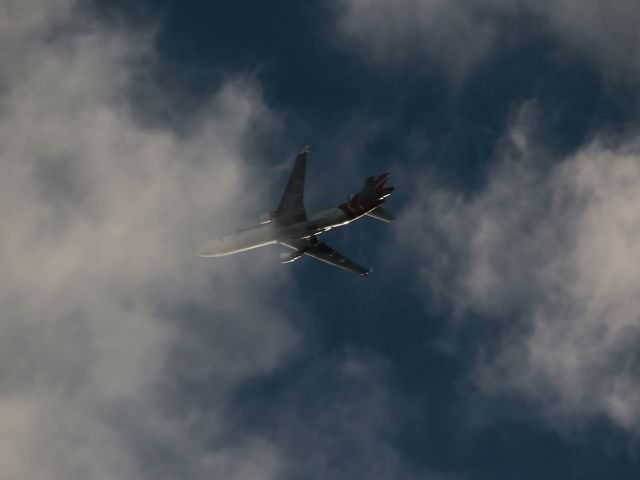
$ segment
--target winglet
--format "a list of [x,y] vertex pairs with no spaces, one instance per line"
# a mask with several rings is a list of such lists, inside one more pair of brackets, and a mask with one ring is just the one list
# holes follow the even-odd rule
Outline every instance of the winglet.
[[309,153],[309,145],[305,145],[301,151],[299,152],[302,153]]

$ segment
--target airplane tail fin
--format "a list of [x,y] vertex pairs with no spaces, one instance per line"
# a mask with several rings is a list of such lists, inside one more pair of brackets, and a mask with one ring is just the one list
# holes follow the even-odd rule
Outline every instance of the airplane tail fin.
[[375,198],[378,200],[382,200],[388,196],[394,191],[394,187],[384,187],[391,173],[385,173],[375,178],[374,182],[375,194]]
[[394,216],[390,213],[381,207],[377,207],[366,214],[366,215],[381,221],[388,222],[392,222],[396,220]]
[[355,201],[362,205],[368,205],[380,200],[382,200],[388,196],[394,191],[394,187],[385,187],[385,184],[389,177],[390,173],[385,173],[375,178],[373,177],[368,177],[364,183],[361,192],[353,195],[350,197],[350,201]]
[[393,221],[394,217],[388,212],[379,207],[385,202],[385,198],[394,191],[394,187],[386,187],[385,184],[389,177],[389,172],[375,177],[367,177],[360,192],[350,196],[348,202],[340,206],[347,214],[352,219],[360,216],[366,214],[374,218],[387,222]]
[[375,182],[374,177],[368,177],[365,181],[361,191],[359,195],[359,202],[364,205],[370,204],[374,202],[377,198],[376,197],[376,193]]

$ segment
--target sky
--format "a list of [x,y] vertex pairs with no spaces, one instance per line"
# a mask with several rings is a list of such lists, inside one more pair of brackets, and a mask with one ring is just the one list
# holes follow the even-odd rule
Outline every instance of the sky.
[[[640,5],[634,0],[307,0],[208,2],[197,0],[0,0],[0,370],[0,478],[9,480],[216,479],[230,480],[396,478],[430,480],[639,478],[640,462]],[[295,154],[309,144],[305,202],[308,210],[334,207],[359,190],[365,177],[389,171],[396,190],[386,204],[399,220],[390,225],[367,218],[326,234],[325,242],[361,264],[376,267],[366,280],[307,258],[282,266],[277,245],[219,259],[199,259],[194,252],[211,237],[250,225],[277,205]]]

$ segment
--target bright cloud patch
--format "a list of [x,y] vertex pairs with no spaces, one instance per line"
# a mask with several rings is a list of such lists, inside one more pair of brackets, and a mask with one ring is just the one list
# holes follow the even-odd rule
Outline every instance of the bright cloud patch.
[[297,301],[285,269],[269,255],[211,260],[197,258],[194,251],[211,236],[252,220],[268,188],[263,171],[254,174],[248,163],[260,148],[252,132],[278,128],[278,120],[263,103],[256,84],[231,75],[179,133],[167,128],[139,124],[130,97],[132,83],[148,77],[133,74],[156,60],[150,32],[135,33],[101,24],[71,1],[4,1],[0,18],[0,39],[5,47],[0,54],[0,200],[0,306],[0,478],[16,480],[197,479],[220,478],[238,480],[328,475],[335,479],[362,472],[384,472],[385,478],[412,474],[386,436],[386,426],[393,420],[392,389],[380,361],[355,352],[345,361],[327,367],[331,375],[347,379],[322,389],[311,412],[304,411],[326,369],[310,369],[299,397],[285,396],[286,409],[274,431],[260,432],[233,416],[232,402],[240,386],[259,375],[273,373],[299,345],[295,322],[308,313]]
[[637,77],[640,72],[637,67],[640,56],[640,41],[636,20],[640,14],[640,4],[634,0],[623,0],[612,2],[601,0],[449,0],[400,0],[393,2],[381,0],[335,0],[338,28],[347,43],[373,60],[387,65],[407,61],[419,69],[424,61],[430,62],[455,75],[461,75],[491,53],[500,38],[508,42],[517,41],[517,34],[525,28],[531,28],[533,33],[548,32],[562,44],[577,51],[603,65],[607,74],[613,73]]
[[447,190],[425,190],[404,220],[405,228],[422,232],[421,241],[408,245],[422,261],[421,276],[437,296],[451,303],[461,313],[475,311],[500,321],[501,339],[496,345],[486,345],[475,374],[477,385],[487,393],[515,392],[533,401],[545,415],[562,425],[602,414],[629,431],[640,432],[640,218],[640,150],[636,141],[614,146],[599,139],[545,173],[535,164],[545,152],[527,142],[525,108],[505,143],[503,163],[494,170],[485,189],[467,199]]
[[[149,37],[93,25],[74,11],[72,2],[9,2],[1,6],[0,37],[6,47],[0,57],[0,214],[2,221],[0,240],[0,361],[0,478],[15,479],[92,479],[172,477],[179,471],[191,478],[276,478],[280,457],[276,449],[250,437],[208,451],[196,442],[204,423],[210,439],[215,439],[225,399],[233,387],[255,373],[270,371],[295,344],[296,336],[280,307],[269,298],[285,281],[271,275],[279,265],[254,260],[250,271],[237,271],[231,263],[209,263],[194,256],[196,247],[225,223],[251,209],[265,186],[253,180],[243,153],[253,127],[274,122],[253,85],[232,78],[207,103],[189,136],[141,126],[132,118],[126,98],[131,66],[146,62],[152,55]],[[207,346],[216,355],[202,358],[211,362],[203,372],[215,381],[216,397],[209,402],[206,416],[177,408],[180,400],[160,395],[171,379],[164,375],[181,330],[188,328],[179,312],[183,304],[196,305],[219,332]],[[145,455],[169,451],[171,462],[144,462]]]

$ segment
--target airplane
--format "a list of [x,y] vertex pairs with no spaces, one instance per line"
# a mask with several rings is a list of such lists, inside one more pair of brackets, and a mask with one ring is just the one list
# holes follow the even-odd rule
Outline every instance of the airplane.
[[335,227],[346,225],[360,218],[367,216],[386,222],[395,221],[394,217],[380,206],[395,188],[385,186],[389,173],[367,178],[360,192],[350,196],[347,202],[341,204],[334,208],[323,210],[307,215],[303,201],[306,164],[309,150],[306,146],[296,157],[284,193],[276,210],[259,216],[260,225],[221,236],[208,243],[198,250],[197,254],[202,257],[220,257],[272,244],[282,244],[294,251],[280,254],[281,263],[291,263],[306,255],[342,269],[366,276],[372,271],[359,265],[334,250],[317,237]]

